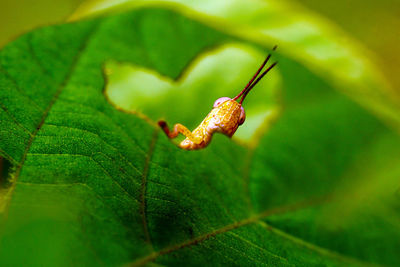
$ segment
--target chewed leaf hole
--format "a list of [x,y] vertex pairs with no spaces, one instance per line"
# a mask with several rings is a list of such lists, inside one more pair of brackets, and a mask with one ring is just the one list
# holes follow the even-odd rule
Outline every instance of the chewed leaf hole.
[[[261,51],[250,46],[239,44],[230,44],[221,46],[203,53],[196,57],[183,72],[177,80],[161,75],[157,71],[129,64],[110,61],[105,64],[104,70],[107,82],[105,93],[108,100],[115,106],[128,112],[139,112],[154,121],[164,119],[171,125],[178,123],[183,124],[193,130],[210,111],[215,100],[224,96],[233,97],[239,93],[248,82],[265,58],[267,51]],[[274,68],[256,87],[249,95],[243,105],[246,111],[246,121],[238,130],[234,137],[246,142],[252,139],[257,131],[269,117],[274,116],[279,105],[276,99],[281,88],[281,80],[278,68]]]

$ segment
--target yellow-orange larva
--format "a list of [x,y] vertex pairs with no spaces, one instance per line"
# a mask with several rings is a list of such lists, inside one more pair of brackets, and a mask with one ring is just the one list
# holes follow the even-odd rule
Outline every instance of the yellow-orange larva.
[[[271,56],[271,54],[269,54],[261,66],[246,86],[237,96],[232,99],[228,97],[222,97],[216,100],[211,111],[200,124],[197,128],[191,131],[181,124],[175,124],[172,131],[169,130],[166,122],[161,119],[158,123],[169,138],[175,138],[180,133],[187,137],[178,146],[184,149],[191,150],[200,149],[206,147],[211,141],[212,137],[215,132],[219,132],[228,136],[228,137],[232,137],[240,125],[244,123],[245,117],[245,112],[242,103],[249,92],[263,77],[267,73],[278,63],[276,62],[269,67],[259,76],[259,74],[266,64]],[[241,97],[239,102],[235,101]],[[276,46],[272,49],[275,50]]]

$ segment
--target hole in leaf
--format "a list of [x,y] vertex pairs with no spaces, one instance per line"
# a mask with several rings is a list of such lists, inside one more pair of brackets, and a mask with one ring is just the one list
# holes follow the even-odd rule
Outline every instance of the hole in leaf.
[[[239,44],[227,44],[201,54],[191,62],[176,81],[168,77],[160,75],[157,71],[144,68],[130,64],[120,63],[113,61],[106,62],[105,71],[107,83],[105,93],[111,104],[126,111],[142,113],[154,121],[165,119],[171,126],[177,123],[183,124],[192,130],[199,125],[204,118],[210,111],[215,100],[224,96],[233,97],[239,93],[248,82],[265,58],[268,52],[259,50],[247,45]],[[281,82],[279,68],[275,68],[252,90],[243,105],[246,111],[246,120],[233,137],[245,142],[253,139],[257,131],[270,116],[275,116],[279,104],[276,99],[280,90]]]

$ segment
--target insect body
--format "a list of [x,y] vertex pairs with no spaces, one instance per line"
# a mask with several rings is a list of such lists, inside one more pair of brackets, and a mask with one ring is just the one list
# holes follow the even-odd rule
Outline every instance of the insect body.
[[[216,100],[211,111],[196,129],[191,132],[191,131],[181,124],[175,124],[172,131],[169,130],[166,122],[161,119],[158,123],[169,138],[175,138],[180,133],[187,137],[179,145],[182,149],[191,150],[200,149],[206,147],[211,142],[212,136],[215,132],[219,132],[228,136],[228,137],[232,137],[240,125],[244,123],[245,119],[245,112],[242,103],[249,92],[263,77],[267,73],[278,63],[276,62],[269,67],[259,76],[258,76],[271,56],[270,53],[261,66],[253,77],[242,91],[237,96],[232,99],[228,97],[222,97]],[[239,102],[235,101],[241,97]],[[272,49],[275,50],[276,46]]]

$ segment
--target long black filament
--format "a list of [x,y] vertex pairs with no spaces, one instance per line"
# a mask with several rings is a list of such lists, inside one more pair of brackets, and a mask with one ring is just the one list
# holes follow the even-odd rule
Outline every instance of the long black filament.
[[278,62],[274,62],[271,66],[266,69],[248,88],[244,93],[239,103],[242,104],[242,103],[247,95],[254,86],[269,72],[272,68],[276,66]]
[[[247,95],[250,90],[258,83],[265,74],[277,64],[277,62],[276,62],[273,64],[257,78],[257,77],[264,67],[269,60],[271,56],[271,54],[268,54],[268,55],[260,67],[252,78],[248,83],[246,86],[233,100],[237,100],[241,95],[242,97],[240,103],[241,104]],[[275,51],[277,47],[276,44],[271,51]]]

